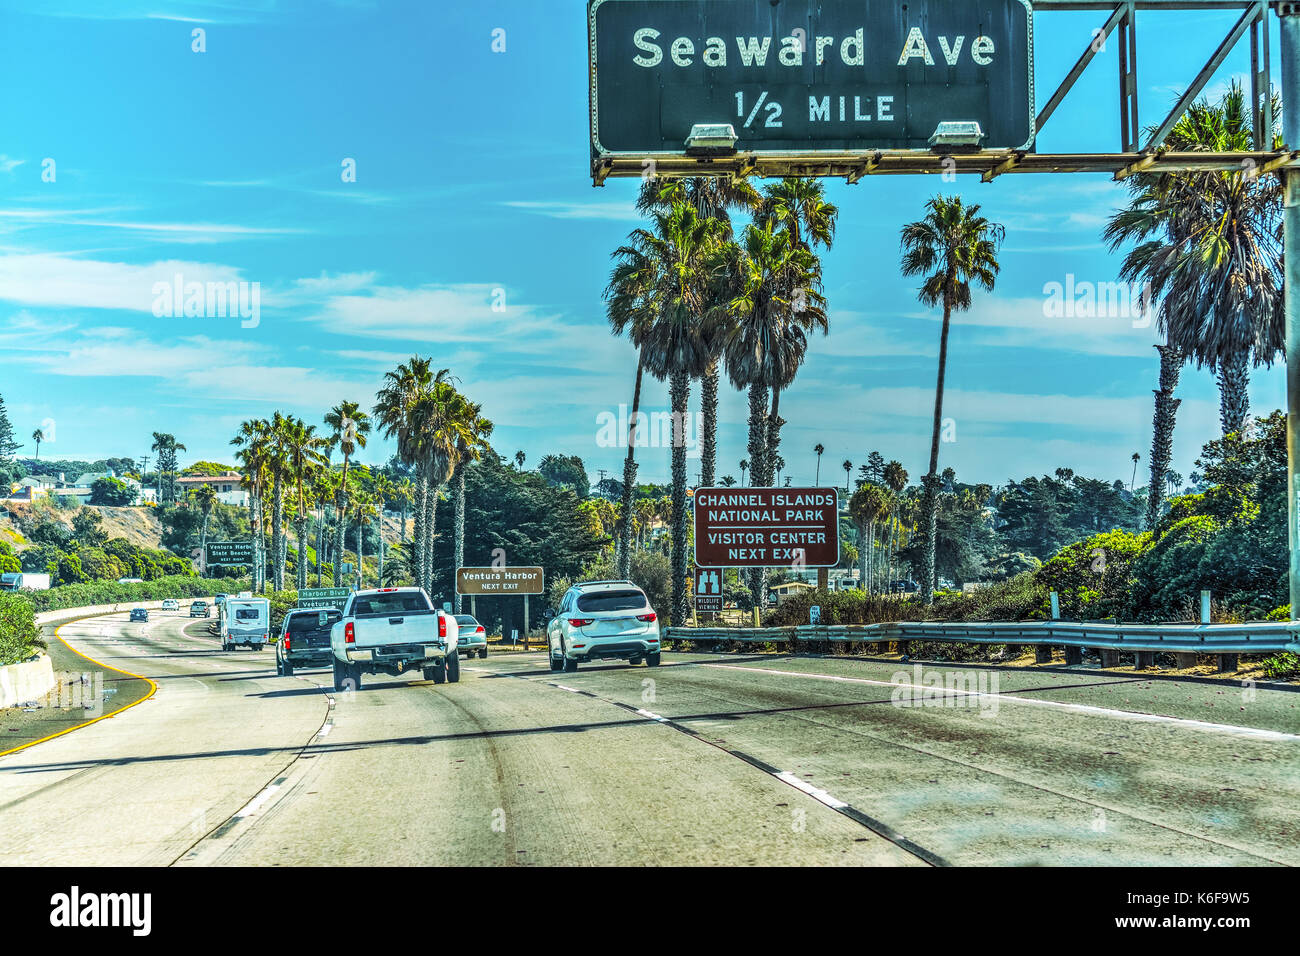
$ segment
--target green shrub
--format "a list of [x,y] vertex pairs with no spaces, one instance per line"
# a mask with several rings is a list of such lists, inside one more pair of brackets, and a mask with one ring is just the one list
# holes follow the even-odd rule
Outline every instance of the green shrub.
[[1272,679],[1292,679],[1300,677],[1300,656],[1289,652],[1284,652],[1264,659],[1260,662],[1266,676]]
[[39,631],[35,624],[32,605],[21,594],[0,593],[0,666],[21,662],[31,656],[37,648],[44,646],[39,637]]
[[1034,575],[1035,581],[1047,591],[1058,591],[1062,617],[1075,619],[1128,618],[1133,614],[1134,564],[1150,545],[1150,534],[1135,534],[1121,530],[1111,530],[1069,545],[1048,561]]
[[883,595],[870,595],[861,590],[825,592],[813,590],[794,595],[767,613],[762,622],[764,627],[775,627],[808,625],[810,608],[815,605],[821,607],[821,624],[828,625],[872,624],[896,621],[920,619],[920,609],[916,602]]
[[1048,616],[1049,599],[1047,587],[1038,580],[1036,572],[1027,572],[969,593],[953,592],[941,592],[936,595],[935,603],[924,617],[929,620],[956,621],[1012,621],[1044,619]]
[[176,598],[205,597],[219,592],[232,593],[250,588],[248,579],[207,579],[186,575],[174,575],[140,583],[130,584],[102,581],[94,581],[56,587],[42,591],[21,592],[18,596],[23,599],[37,612],[75,608],[106,604],[122,604]]

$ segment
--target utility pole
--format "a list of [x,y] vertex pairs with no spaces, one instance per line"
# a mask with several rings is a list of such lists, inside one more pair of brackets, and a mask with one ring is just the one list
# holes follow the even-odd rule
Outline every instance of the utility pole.
[[[1281,173],[1284,185],[1284,257],[1287,382],[1288,520],[1290,617],[1294,621],[1300,613],[1300,507],[1297,465],[1300,460],[1300,300],[1295,293],[1300,281],[1300,169],[1286,166]],[[1283,104],[1283,131],[1286,148],[1293,150],[1300,148],[1300,64],[1300,2],[1278,2],[1275,8],[1280,21],[1281,59],[1281,93]]]

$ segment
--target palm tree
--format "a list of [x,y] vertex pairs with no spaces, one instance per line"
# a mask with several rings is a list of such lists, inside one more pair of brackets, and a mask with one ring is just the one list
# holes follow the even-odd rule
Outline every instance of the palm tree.
[[377,542],[377,580],[381,583],[384,579],[384,570],[385,548],[383,534],[383,515],[386,507],[395,495],[396,487],[389,477],[382,472],[376,472],[373,477],[372,486],[374,507],[373,509],[376,526]]
[[882,487],[866,481],[854,493],[849,503],[849,512],[858,530],[858,542],[861,583],[867,593],[874,593],[874,571],[876,524],[888,514],[890,505],[888,493]]
[[923,480],[925,534],[921,593],[923,604],[932,604],[935,582],[935,551],[937,542],[938,462],[949,334],[952,312],[970,309],[972,281],[991,293],[1000,269],[996,253],[1005,235],[1005,228],[980,216],[979,204],[966,206],[960,197],[937,196],[927,203],[928,214],[921,220],[904,226],[901,235],[902,275],[922,275],[924,279],[917,296],[922,303],[931,307],[942,305],[943,313],[929,469]]
[[736,486],[737,482],[734,476],[730,475],[726,475],[719,479],[718,483],[720,487],[730,488]]
[[742,487],[746,485],[746,474],[749,467],[749,462],[746,458],[739,462],[739,466],[742,473],[741,478]]
[[909,475],[901,463],[894,459],[886,464],[884,471],[885,486],[891,491],[890,501],[891,507],[889,528],[890,532],[888,560],[888,587],[892,590],[894,557],[896,550],[901,496],[907,485]]
[[39,461],[39,457],[40,445],[45,437],[42,430],[38,428],[32,434],[32,438],[36,444],[36,460]]
[[[675,202],[693,206],[700,218],[716,220],[722,225],[721,242],[730,243],[734,236],[731,212],[753,213],[761,207],[763,198],[746,178],[694,177],[686,179],[661,180],[651,179],[643,184],[637,203],[638,212],[667,211]],[[700,377],[703,418],[700,483],[702,487],[713,486],[716,471],[717,419],[719,383],[719,363],[724,345],[725,327],[712,324],[706,331],[712,358]],[[714,307],[721,307],[734,296],[734,276],[725,272],[718,275],[711,293]]]
[[236,456],[241,466],[242,478],[241,485],[249,491],[250,522],[253,546],[252,589],[259,592],[265,590],[265,514],[264,495],[269,469],[270,445],[272,440],[270,422],[263,419],[244,420],[230,444],[238,449]]
[[317,469],[328,468],[329,439],[315,435],[315,426],[309,426],[300,418],[290,417],[285,419],[280,431],[280,445],[286,458],[288,474],[296,486],[296,529],[298,541],[298,553],[296,580],[298,591],[307,587],[308,562],[306,541],[309,516],[305,491],[306,485],[312,480]]
[[401,534],[401,540],[404,544],[407,539],[407,522],[408,510],[414,502],[413,485],[409,478],[403,477],[401,481],[396,483],[394,487],[394,498],[398,504],[400,512]]
[[814,486],[819,486],[820,466],[821,458],[825,451],[824,446],[819,442],[813,449],[816,455],[816,474]]
[[[628,426],[621,504],[624,516],[629,516],[637,471],[635,459],[636,434],[645,366],[644,339],[647,331],[656,316],[657,292],[665,280],[660,271],[661,261],[648,254],[643,243],[636,243],[637,234],[633,233],[633,243],[619,247],[612,255],[616,263],[605,293],[608,318],[613,335],[621,335],[626,332],[637,351],[637,364],[631,411]],[[617,576],[623,579],[630,578],[630,525],[625,519],[616,544]]]
[[1134,489],[1137,467],[1141,457],[1138,452],[1134,452],[1132,456],[1133,466],[1133,473],[1131,477],[1130,489],[1131,493]]
[[846,473],[846,483],[845,490],[847,496],[850,490],[849,484],[850,486],[851,471],[853,466],[851,461],[846,460],[841,464]]
[[516,452],[514,457],[516,462],[517,470],[522,471],[526,458],[525,452],[521,450]]
[[[489,449],[488,440],[495,426],[481,414],[481,405],[469,401],[462,396],[457,415],[461,427],[456,432],[457,439],[456,456],[452,479],[455,491],[454,504],[454,555],[452,572],[453,588],[456,588],[457,572],[464,562],[465,508],[465,470],[471,463],[480,461],[484,452]],[[456,589],[454,593],[454,605],[457,614],[462,612],[461,593]]]
[[368,415],[361,410],[357,402],[343,401],[324,416],[324,422],[331,430],[330,441],[331,449],[336,446],[343,451],[343,468],[336,511],[334,587],[342,586],[341,557],[344,549],[345,517],[347,513],[348,475],[350,458],[358,448],[364,449],[372,426]]
[[209,520],[217,499],[217,494],[212,486],[208,484],[202,484],[193,493],[193,497],[200,510],[203,518],[200,539],[200,552],[206,573],[206,545]]
[[316,555],[317,588],[322,587],[325,544],[325,530],[326,526],[325,511],[326,506],[337,501],[339,477],[325,466],[314,471],[311,483],[311,499],[316,509],[317,531]]
[[686,487],[687,483],[685,430],[691,378],[702,376],[714,358],[710,326],[718,317],[713,294],[721,273],[726,267],[724,228],[718,220],[700,216],[694,206],[679,201],[652,214],[653,230],[635,229],[628,244],[642,255],[657,262],[658,282],[650,294],[654,301],[654,319],[644,330],[641,349],[646,370],[659,381],[669,381],[673,428],[672,467],[672,566],[670,622],[681,627],[687,616],[687,530]]

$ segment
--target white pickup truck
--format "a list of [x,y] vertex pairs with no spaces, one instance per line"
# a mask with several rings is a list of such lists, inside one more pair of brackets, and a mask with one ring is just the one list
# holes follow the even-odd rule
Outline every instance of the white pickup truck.
[[424,679],[439,683],[459,681],[458,625],[454,616],[435,608],[426,592],[416,587],[360,590],[353,593],[344,609],[342,618],[332,626],[330,634],[335,690],[361,689],[362,673],[399,675],[416,668],[421,669]]

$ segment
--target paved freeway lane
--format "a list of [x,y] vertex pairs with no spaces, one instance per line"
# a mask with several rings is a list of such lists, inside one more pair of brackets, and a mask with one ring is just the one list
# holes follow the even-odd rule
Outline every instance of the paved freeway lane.
[[287,700],[269,696],[278,689],[272,657],[266,652],[221,653],[215,639],[183,634],[188,618],[156,613],[148,624],[129,624],[126,613],[65,624],[59,633],[72,647],[103,663],[150,678],[158,684],[157,694],[120,714],[0,759],[0,865],[159,865],[171,863],[236,811],[292,762],[325,721],[329,701],[319,693]]

